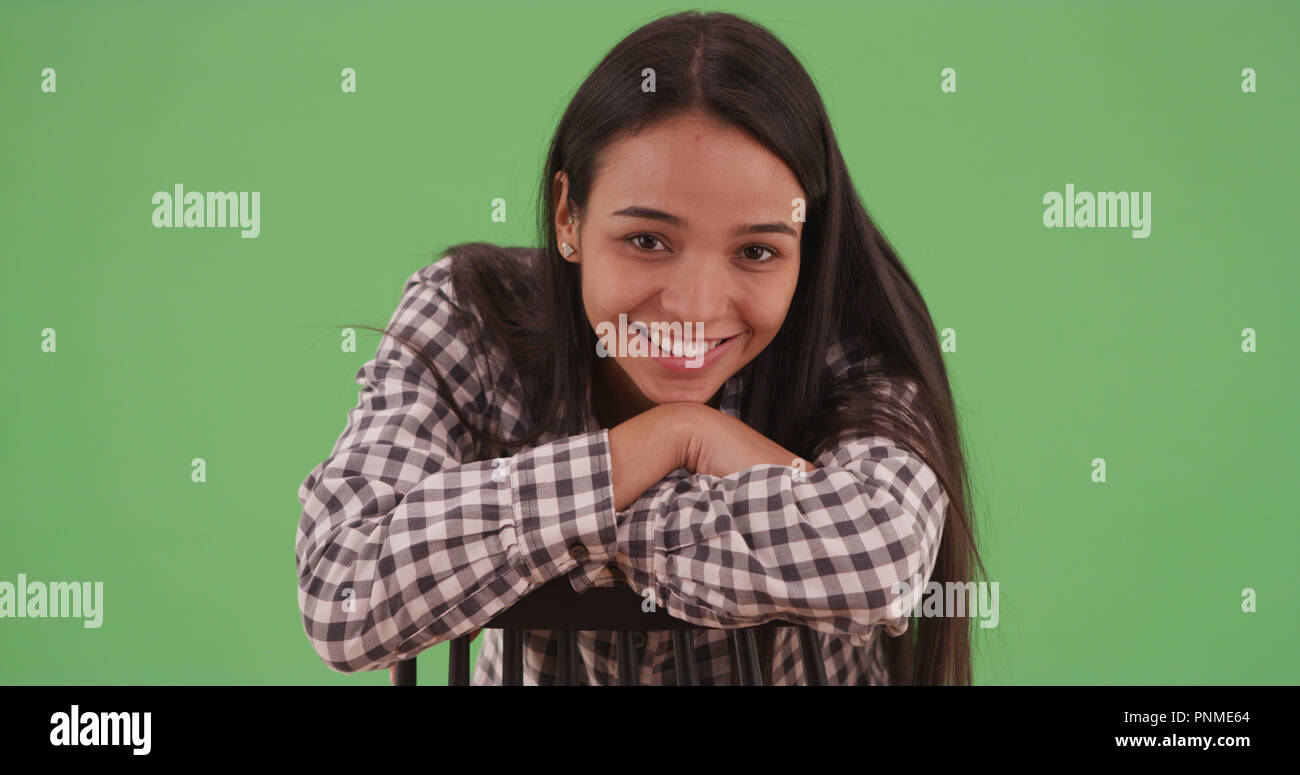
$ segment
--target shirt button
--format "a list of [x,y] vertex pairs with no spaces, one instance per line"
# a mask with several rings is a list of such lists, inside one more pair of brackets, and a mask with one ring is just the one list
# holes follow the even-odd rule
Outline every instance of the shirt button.
[[644,633],[638,631],[633,634],[633,642],[636,648],[644,648],[646,641],[646,637]]
[[589,556],[587,548],[581,544],[576,544],[570,547],[569,552],[570,556],[575,560],[579,562],[583,562],[587,560]]

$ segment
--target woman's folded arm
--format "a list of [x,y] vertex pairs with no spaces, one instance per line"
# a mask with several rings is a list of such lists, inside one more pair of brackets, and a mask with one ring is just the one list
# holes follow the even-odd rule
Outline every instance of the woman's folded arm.
[[709,627],[749,627],[776,619],[851,638],[854,645],[864,645],[875,627],[884,626],[895,636],[904,633],[910,613],[932,572],[948,500],[932,470],[919,457],[886,437],[872,436],[846,440],[818,457],[815,470],[800,472],[788,466],[760,464],[723,477],[677,469],[620,513],[617,565],[634,591],[653,590],[654,601],[672,616]]
[[[612,560],[616,543],[608,430],[566,437],[495,460],[474,460],[478,445],[436,389],[432,377],[405,349],[385,335],[376,358],[363,366],[356,379],[364,388],[331,455],[314,467],[299,488],[301,514],[296,542],[300,612],[312,647],[330,668],[344,673],[385,668],[441,641],[475,631],[534,588],[585,563]],[[389,328],[415,340],[432,357],[464,411],[480,423],[485,365],[451,315],[448,297],[418,274],[409,280]]]

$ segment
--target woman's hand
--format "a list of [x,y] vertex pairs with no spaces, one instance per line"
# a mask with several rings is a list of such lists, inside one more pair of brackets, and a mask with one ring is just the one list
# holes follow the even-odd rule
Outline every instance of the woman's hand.
[[664,405],[679,414],[681,431],[682,467],[694,473],[702,473],[723,477],[757,465],[768,464],[791,466],[807,471],[816,469],[811,462],[803,461],[796,455],[752,428],[739,419],[704,404],[682,402]]

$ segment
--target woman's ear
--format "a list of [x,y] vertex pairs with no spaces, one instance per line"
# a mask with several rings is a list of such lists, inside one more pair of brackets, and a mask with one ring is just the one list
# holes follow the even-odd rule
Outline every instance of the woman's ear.
[[572,207],[568,192],[568,182],[566,173],[562,170],[557,172],[553,185],[555,212],[556,241],[559,247],[563,259],[572,263],[580,263],[580,254],[577,248],[577,237],[576,214]]

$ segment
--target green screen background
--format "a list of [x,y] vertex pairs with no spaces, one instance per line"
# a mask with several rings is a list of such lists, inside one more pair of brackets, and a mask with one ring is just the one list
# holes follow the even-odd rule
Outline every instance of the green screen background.
[[[603,54],[635,26],[687,6],[656,3],[171,3],[6,3],[0,6],[0,222],[4,246],[0,336],[3,342],[0,580],[103,580],[104,626],[86,630],[79,619],[0,619],[0,684],[386,684],[386,671],[340,675],[317,660],[296,608],[297,486],[330,449],[357,399],[356,370],[374,355],[378,334],[360,332],[356,353],[341,352],[336,324],[386,325],[405,278],[455,241],[532,244],[534,194],[547,142],[569,97]],[[1001,598],[999,627],[976,631],[977,684],[1298,683],[1297,510],[1289,491],[1298,454],[1295,205],[1298,5],[1282,3],[745,2],[695,7],[738,12],[770,27],[801,59],[819,85],[859,192],[919,284],[938,327],[957,330],[957,351],[945,353],[967,446],[982,551]],[[189,191],[261,191],[261,236],[242,240],[235,229],[154,229],[150,196],[179,182]],[[1045,229],[1041,196],[1070,182],[1080,191],[1152,191],[1151,236],[1135,240],[1128,229]],[[446,643],[419,655],[420,683],[445,682]],[[957,93],[939,91],[941,68],[957,68]],[[357,69],[357,94],[340,91],[341,68]],[[57,93],[40,91],[43,67],[57,69]],[[41,352],[43,328],[57,329],[58,353]],[[1256,69],[1258,93],[1242,93],[1242,68]],[[1092,482],[1092,458],[1106,458],[1108,482]],[[507,223],[490,220],[493,198],[508,201]],[[191,482],[192,458],[207,460],[207,482]],[[1257,591],[1257,612],[1240,610],[1244,587]],[[1245,327],[1257,331],[1257,353],[1241,351]]]

